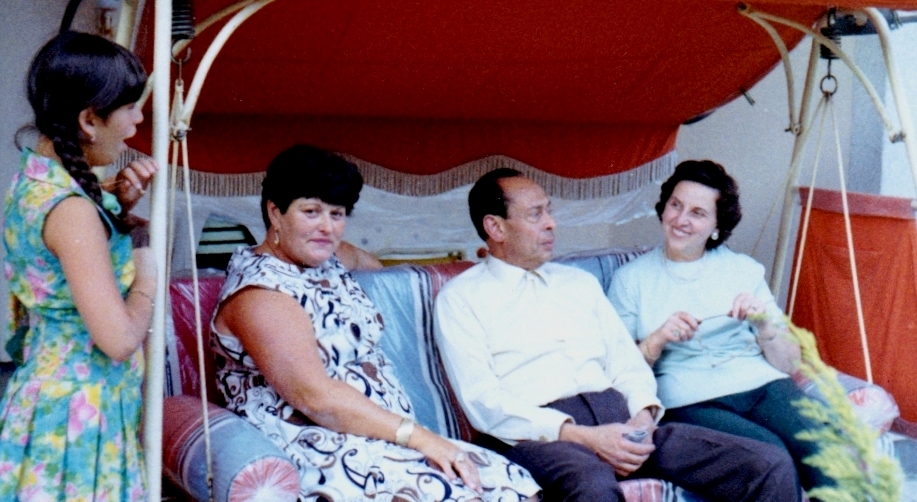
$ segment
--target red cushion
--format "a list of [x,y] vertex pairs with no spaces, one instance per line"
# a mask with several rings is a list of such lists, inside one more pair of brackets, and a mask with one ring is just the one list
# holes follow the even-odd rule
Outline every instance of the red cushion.
[[[170,294],[175,336],[175,354],[170,356],[170,361],[178,365],[181,382],[173,382],[172,394],[199,396],[201,389],[197,345],[193,287],[191,278],[176,278],[170,282]],[[222,397],[217,390],[214,376],[213,359],[209,348],[210,322],[225,278],[222,274],[199,278],[200,317],[201,321],[205,372],[207,376],[206,383],[208,401],[223,405]]]

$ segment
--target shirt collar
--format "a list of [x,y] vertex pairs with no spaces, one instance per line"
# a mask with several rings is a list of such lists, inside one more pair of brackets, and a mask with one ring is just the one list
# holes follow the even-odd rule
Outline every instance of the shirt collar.
[[[36,181],[47,183],[61,188],[73,190],[81,194],[86,194],[78,183],[58,161],[41,155],[26,147],[22,154],[26,158],[23,172],[26,177]],[[115,195],[102,189],[102,201],[104,208],[117,215],[121,213],[121,207]]]
[[547,275],[544,264],[534,270],[529,271],[517,266],[510,264],[489,254],[485,261],[485,264],[490,272],[501,282],[510,283],[517,283],[529,277],[532,277],[542,284],[547,285]]
[[23,152],[23,156],[26,157],[23,173],[28,178],[63,188],[68,188],[79,189],[78,183],[74,180],[60,163],[53,159],[38,154],[30,149],[26,148]]

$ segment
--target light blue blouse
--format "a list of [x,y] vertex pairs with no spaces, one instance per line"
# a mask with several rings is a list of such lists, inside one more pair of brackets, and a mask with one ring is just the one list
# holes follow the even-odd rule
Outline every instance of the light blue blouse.
[[764,267],[747,255],[736,253],[724,246],[706,252],[702,259],[692,262],[676,262],[666,259],[661,248],[657,248],[626,265],[615,273],[609,293],[609,298],[635,341],[641,341],[658,328],[676,311],[684,311],[703,321],[691,341],[668,343],[654,368],[657,379],[659,397],[666,408],[675,408],[754,389],[773,381],[788,376],[767,363],[756,341],[757,330],[751,323],[726,316],[732,307],[734,299],[742,292],[752,293],[765,302],[769,316],[782,319],[783,315],[764,279]]

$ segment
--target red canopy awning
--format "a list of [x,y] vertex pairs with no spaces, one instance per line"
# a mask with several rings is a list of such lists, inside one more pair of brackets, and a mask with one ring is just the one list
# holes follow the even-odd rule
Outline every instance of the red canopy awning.
[[[672,150],[679,125],[728,102],[753,85],[780,61],[773,42],[759,26],[736,12],[736,2],[713,0],[606,1],[472,0],[461,2],[420,2],[404,0],[343,0],[332,2],[278,0],[258,12],[234,34],[214,64],[196,109],[189,138],[194,170],[241,174],[263,170],[275,153],[295,142],[307,142],[405,173],[431,175],[488,155],[503,154],[550,173],[572,178],[585,178],[621,172],[655,159]],[[799,0],[791,3],[766,1],[755,7],[811,26],[824,12],[826,2]],[[217,30],[213,27],[194,40],[192,61],[183,70],[187,81]],[[150,61],[151,13],[147,11],[138,40],[138,51]],[[198,21],[230,3],[224,0],[194,1]],[[801,40],[803,34],[780,26],[778,32],[791,48]]]

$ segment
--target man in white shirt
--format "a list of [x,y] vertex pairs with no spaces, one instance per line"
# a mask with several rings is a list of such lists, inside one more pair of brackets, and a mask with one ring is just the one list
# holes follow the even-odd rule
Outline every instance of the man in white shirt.
[[[617,479],[631,477],[655,477],[665,479],[712,500],[793,502],[799,498],[798,482],[790,455],[774,446],[686,424],[656,425],[664,410],[656,396],[655,378],[595,278],[590,274],[575,268],[549,262],[553,253],[555,223],[550,212],[550,200],[538,184],[511,169],[499,169],[483,176],[468,195],[471,217],[491,256],[449,282],[437,296],[435,312],[436,334],[450,381],[473,427],[487,435],[483,443],[528,469],[544,489],[544,500],[624,500]],[[646,437],[624,437],[643,430]]]

